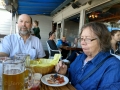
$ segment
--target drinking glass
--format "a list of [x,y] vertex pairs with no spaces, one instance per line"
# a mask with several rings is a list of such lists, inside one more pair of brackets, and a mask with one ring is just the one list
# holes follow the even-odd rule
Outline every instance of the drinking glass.
[[29,74],[32,76],[33,75],[32,70],[29,69],[25,67],[25,60],[21,58],[17,58],[13,59],[7,59],[3,62],[3,66],[2,71],[3,69],[2,76],[2,90],[24,90],[25,88],[26,83],[25,72],[27,70],[29,70]]
[[30,66],[30,55],[25,53],[16,53],[16,55],[14,57],[16,60],[19,59],[25,60],[25,66],[28,67]]
[[10,59],[7,57],[0,57],[0,86],[2,86],[2,66],[3,68],[2,62],[6,60],[6,59]]

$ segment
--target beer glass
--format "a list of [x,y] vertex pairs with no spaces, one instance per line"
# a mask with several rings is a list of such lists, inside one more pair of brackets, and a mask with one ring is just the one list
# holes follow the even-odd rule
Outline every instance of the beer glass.
[[[30,55],[25,53],[16,53],[14,57],[15,60],[22,59],[20,60],[25,60],[25,66],[26,68],[30,68]],[[29,71],[28,70],[25,70],[24,74],[25,72],[25,78],[27,82],[28,76]]]
[[3,68],[2,62],[4,61],[9,57],[0,57],[0,87],[2,84],[2,66]]
[[16,56],[15,54],[14,59],[17,59],[15,60],[20,59],[26,60],[25,61],[25,66],[28,67],[30,66],[30,55],[25,53],[16,53]]
[[[25,86],[25,73],[24,73],[27,68],[25,66],[25,60],[20,58],[15,58],[17,59],[7,59],[4,61],[3,62],[3,66],[2,81],[2,90],[24,90]],[[29,72],[32,76],[32,71],[29,69],[30,72]]]

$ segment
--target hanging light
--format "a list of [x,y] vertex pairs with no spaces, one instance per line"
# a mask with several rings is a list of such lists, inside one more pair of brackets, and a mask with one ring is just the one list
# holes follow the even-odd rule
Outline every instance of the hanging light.
[[94,18],[98,18],[98,14],[94,12],[92,12],[89,16],[89,18],[96,19]]

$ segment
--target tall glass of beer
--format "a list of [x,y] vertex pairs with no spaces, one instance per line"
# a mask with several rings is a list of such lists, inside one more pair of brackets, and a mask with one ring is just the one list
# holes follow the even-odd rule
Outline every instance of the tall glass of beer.
[[[15,60],[11,59],[7,59],[3,62],[3,66],[2,81],[2,90],[24,90],[25,86],[25,79],[24,76],[25,78],[25,73],[24,73],[26,69],[25,64],[25,60],[23,59],[13,59]],[[32,76],[32,71],[31,74]]]

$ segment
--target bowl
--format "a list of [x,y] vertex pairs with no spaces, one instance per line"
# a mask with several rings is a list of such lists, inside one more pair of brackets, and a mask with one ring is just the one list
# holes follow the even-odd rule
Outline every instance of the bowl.
[[35,73],[41,73],[43,75],[51,73],[54,71],[54,67],[56,66],[53,65],[51,66],[42,67],[40,66],[34,66],[33,69]]
[[36,73],[41,73],[42,75],[49,74],[53,72],[54,72],[55,65],[59,62],[61,55],[62,54],[55,54],[53,59],[47,59],[43,58],[34,60],[30,60],[30,67],[31,67],[33,72]]

